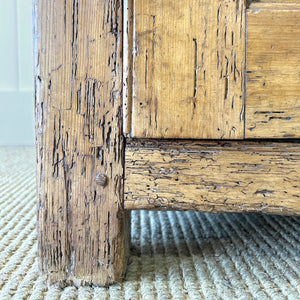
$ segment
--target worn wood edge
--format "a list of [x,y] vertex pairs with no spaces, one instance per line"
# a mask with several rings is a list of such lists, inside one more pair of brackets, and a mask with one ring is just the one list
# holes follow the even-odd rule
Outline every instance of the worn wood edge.
[[102,276],[82,276],[78,277],[74,276],[67,278],[64,272],[52,273],[46,273],[41,270],[40,262],[38,267],[40,276],[44,279],[43,280],[52,285],[56,285],[61,288],[64,288],[70,286],[80,287],[85,286],[91,286],[91,285],[95,286],[108,287],[114,284],[123,280],[126,274],[126,271],[130,255],[130,249],[131,227],[131,211],[128,210],[124,211],[124,216],[125,238],[124,236],[125,244],[125,256],[123,260],[123,265],[117,267],[123,270],[121,273],[115,273],[113,277],[108,280],[104,282]]
[[[39,271],[43,278],[50,284],[56,284],[62,287],[69,285],[81,286],[84,285],[94,285],[107,286],[119,281],[124,277],[129,254],[130,232],[130,212],[124,210],[123,200],[124,154],[124,139],[122,136],[122,109],[113,109],[115,126],[120,134],[119,139],[114,141],[120,148],[119,150],[114,144],[113,151],[119,151],[120,156],[114,155],[117,160],[122,163],[121,172],[116,179],[118,185],[115,190],[115,195],[122,194],[121,198],[111,202],[112,206],[118,206],[117,222],[118,226],[117,236],[113,237],[113,243],[116,248],[120,247],[120,252],[115,254],[115,266],[109,266],[106,271],[111,272],[109,276],[99,274],[85,275],[74,275],[67,265],[56,271],[44,266],[44,258],[41,254],[42,248],[46,248],[50,246],[41,245],[44,236],[39,236],[38,240],[39,264]],[[47,81],[41,75],[42,68],[40,62],[40,56],[45,55],[41,49],[41,38],[42,32],[49,40],[50,36],[45,30],[48,19],[43,21],[39,20],[43,15],[37,6],[48,3],[43,0],[33,0],[34,49],[35,99],[36,108],[35,112],[36,120],[36,147],[38,159],[37,160],[37,212],[38,216],[37,231],[39,232],[42,225],[47,217],[42,213],[41,208],[42,199],[45,194],[45,187],[40,183],[45,181],[45,172],[42,166],[43,163],[48,164],[45,157],[48,150],[43,148],[48,145],[44,144],[43,136],[46,136],[45,132],[51,130],[45,121],[45,107],[43,95],[43,90],[47,89],[51,90],[51,79],[49,86]],[[119,91],[112,91],[110,97],[114,97],[116,108],[119,100],[118,94],[122,89],[122,77],[118,64],[118,71],[114,70],[119,75],[116,85]],[[116,48],[115,55],[117,61],[121,56],[122,38],[111,46]],[[73,265],[71,254],[69,255],[67,264]],[[78,17],[78,2],[72,5],[76,6],[73,18],[77,8],[77,19]],[[116,34],[120,35],[120,31],[111,31],[110,34]],[[111,12],[116,8],[112,4]],[[120,17],[120,13],[117,8],[117,15]],[[62,67],[59,67],[53,71],[57,71]],[[66,263],[57,262],[57,265]],[[45,67],[50,68],[50,63]],[[43,69],[45,74],[48,69]],[[115,3],[120,3],[120,1],[116,0]],[[111,130],[107,135],[111,135]],[[77,165],[75,161],[74,167]],[[44,43],[43,47],[47,46]],[[123,67],[121,62],[120,67]],[[49,163],[48,167],[51,168]]]
[[128,0],[124,2],[123,15],[123,29],[124,38],[123,49],[123,82],[123,131],[125,136],[130,136],[131,132],[132,122],[132,106],[133,84],[133,75],[132,71],[133,65],[133,46],[134,8],[134,0]]
[[124,218],[124,228],[125,234],[124,239],[125,247],[125,255],[123,260],[122,258],[122,265],[118,265],[118,269],[122,269],[122,272],[116,272],[113,277],[108,280],[104,281],[102,276],[73,276],[67,279],[65,272],[50,273],[46,273],[41,269],[40,264],[40,257],[38,258],[39,262],[38,271],[39,269],[39,274],[48,284],[52,285],[56,285],[61,288],[64,288],[70,286],[74,286],[78,288],[84,286],[95,286],[108,287],[115,283],[123,281],[126,274],[127,268],[128,263],[130,255],[130,249],[131,227],[131,210],[125,210],[123,220]]
[[197,139],[169,139],[131,138],[127,138],[126,141],[125,153],[130,149],[153,149],[151,150],[160,149],[179,149],[184,147],[190,149],[196,148],[197,149],[206,149],[207,146],[219,148],[222,147],[227,147],[228,149],[233,148],[240,147],[240,149],[250,149],[259,145],[263,148],[268,149],[265,147],[272,145],[277,146],[277,149],[283,148],[283,149],[287,146],[294,148],[298,148],[300,144],[300,139],[283,139],[279,138],[275,139],[261,139],[233,140],[225,139],[227,140]]
[[[157,191],[151,189],[148,185],[150,177],[152,182],[155,175],[149,175],[153,170],[158,172],[159,164],[171,157],[175,160],[178,159],[179,163],[190,160],[197,152],[211,153],[215,151],[235,155],[241,152],[247,152],[249,157],[254,157],[260,154],[267,155],[274,152],[271,156],[275,159],[278,155],[284,157],[288,160],[298,159],[297,166],[291,172],[299,172],[300,166],[300,140],[292,140],[288,142],[267,140],[251,141],[207,141],[183,140],[179,141],[165,140],[129,140],[126,147],[125,162],[125,202],[124,200],[125,209],[132,210],[142,209],[151,210],[179,210],[181,211],[190,210],[202,212],[221,213],[263,213],[300,216],[300,193],[292,196],[299,199],[294,207],[285,207],[288,205],[272,205],[263,201],[248,203],[233,204],[229,203],[214,203],[210,201],[201,202],[196,200],[192,201],[179,200],[175,197],[171,199],[163,199],[157,196]],[[143,176],[136,179],[131,172],[139,172],[136,168],[140,169]],[[158,161],[153,158],[159,151],[164,153]],[[146,197],[140,196],[139,184],[141,188],[147,195]],[[177,187],[181,184],[180,179],[175,187]],[[176,164],[172,164],[172,168],[176,169]],[[298,182],[300,177],[293,178]],[[174,186],[174,181],[172,181],[172,189]],[[269,194],[266,189],[265,194]],[[134,167],[135,163],[139,166]],[[161,171],[163,175],[163,166]],[[168,183],[163,186],[167,187]],[[289,154],[285,153],[289,150]],[[299,185],[295,187],[299,189]]]

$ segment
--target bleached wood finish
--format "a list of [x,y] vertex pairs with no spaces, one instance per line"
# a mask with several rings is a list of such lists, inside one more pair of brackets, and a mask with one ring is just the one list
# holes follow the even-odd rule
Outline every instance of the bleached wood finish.
[[246,123],[245,138],[300,138],[300,133],[300,23],[300,3],[290,3],[290,1],[276,1],[279,3],[268,3],[269,1],[265,1],[266,3],[252,3],[247,13],[247,80]]
[[258,212],[279,214],[300,215],[300,148],[299,143],[261,142],[221,142],[187,141],[178,142],[172,141],[164,141],[147,140],[143,141],[132,141],[127,143],[125,163],[125,209],[192,210],[210,212]]
[[106,285],[119,280],[124,274],[126,263],[126,244],[128,240],[129,229],[126,225],[123,207],[123,166],[124,143],[122,132],[122,1],[114,0],[67,1],[63,0],[36,0],[34,4],[35,14],[35,80],[38,174],[38,251],[41,271],[50,283],[59,282],[83,282],[91,284]]
[[134,10],[133,47],[133,64],[133,97],[132,136],[143,138],[148,137],[157,138],[240,139],[244,137],[244,80],[245,58],[245,1],[197,0],[178,1],[170,0],[158,1],[140,0],[134,2]]

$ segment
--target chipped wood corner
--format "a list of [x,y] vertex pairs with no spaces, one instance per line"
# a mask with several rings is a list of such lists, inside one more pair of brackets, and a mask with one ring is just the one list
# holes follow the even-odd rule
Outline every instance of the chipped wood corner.
[[71,284],[93,284],[105,286],[120,280],[125,274],[129,232],[128,217],[123,208],[124,141],[122,127],[122,1],[118,0],[64,1],[34,0],[35,18],[35,85],[37,150],[38,164],[37,168],[38,212],[38,244],[39,264],[41,272],[50,283]]

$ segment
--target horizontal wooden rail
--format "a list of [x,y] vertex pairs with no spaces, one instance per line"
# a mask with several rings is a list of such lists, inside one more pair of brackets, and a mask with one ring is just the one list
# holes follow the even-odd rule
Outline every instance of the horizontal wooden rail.
[[184,141],[179,142],[156,140],[145,140],[143,141],[130,141],[127,145],[125,161],[125,209],[192,210],[211,212],[259,212],[279,214],[300,215],[300,143],[256,142],[228,142]]

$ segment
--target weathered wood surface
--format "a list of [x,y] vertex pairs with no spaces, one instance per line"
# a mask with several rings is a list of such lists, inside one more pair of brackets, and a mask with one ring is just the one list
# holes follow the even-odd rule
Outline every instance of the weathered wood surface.
[[246,0],[247,9],[248,8],[260,8],[258,9],[268,8],[275,9],[279,7],[284,8],[291,7],[291,6],[295,7],[295,5],[299,5],[299,2],[296,0]]
[[133,0],[124,1],[124,21],[123,25],[124,29],[123,31],[124,35],[123,54],[124,55],[123,66],[123,87],[124,85],[123,94],[123,125],[124,123],[123,130],[125,136],[130,136],[131,131],[132,119],[132,96],[133,80],[132,76],[133,58],[133,48],[132,50],[133,41],[134,11]]
[[143,140],[127,142],[125,161],[125,209],[192,210],[210,212],[256,212],[293,215],[300,215],[300,143],[260,142],[241,142],[167,141]]
[[277,3],[268,3],[269,1],[265,1],[266,3],[252,3],[247,13],[247,80],[246,115],[245,138],[300,138],[300,133],[300,17],[300,3],[291,3],[291,1],[277,1]]
[[126,262],[125,257],[127,239],[123,206],[123,179],[124,145],[122,130],[122,0],[112,0],[69,1],[61,0],[35,0],[35,81],[38,169],[38,251],[41,271],[50,283],[59,282],[83,282],[102,285],[110,284],[120,279],[124,274]]
[[132,136],[157,138],[240,139],[244,137],[244,80],[245,58],[245,0],[230,0],[226,1],[196,0],[180,1],[166,0],[159,2],[146,0],[134,1],[134,12],[133,45],[129,45],[133,52]]

